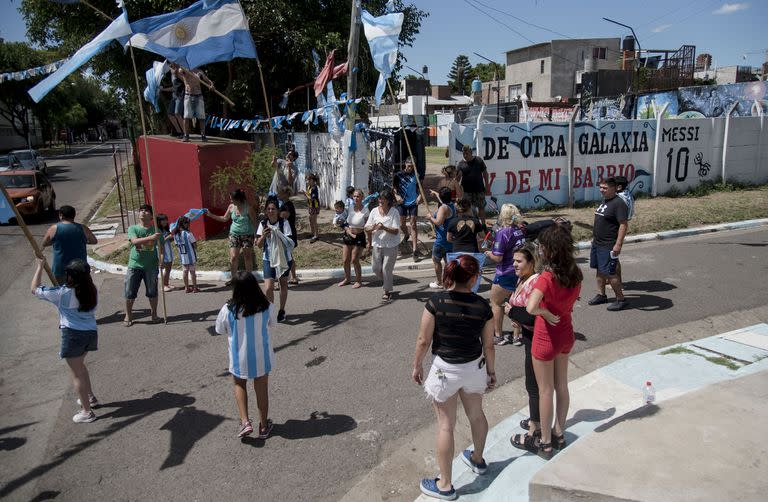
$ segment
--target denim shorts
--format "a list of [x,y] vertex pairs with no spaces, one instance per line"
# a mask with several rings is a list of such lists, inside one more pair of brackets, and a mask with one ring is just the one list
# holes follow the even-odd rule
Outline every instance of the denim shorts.
[[597,269],[597,272],[605,276],[616,276],[617,268],[619,262],[619,258],[611,258],[611,248],[598,246],[592,244],[590,252],[590,268]]
[[432,252],[432,256],[433,260],[440,261],[446,259],[447,253],[452,251],[452,243],[443,244],[443,245],[434,242]]
[[97,351],[98,337],[97,331],[93,330],[85,331],[62,327],[61,330],[61,339],[60,358],[68,358],[79,357],[90,351]]
[[515,291],[517,285],[518,277],[514,274],[504,275],[500,275],[496,274],[494,278],[493,283],[499,286],[508,291]]
[[124,298],[131,300],[136,299],[141,282],[144,282],[147,298],[156,298],[158,295],[158,269],[149,270],[128,268],[126,272],[124,287]]
[[189,119],[196,118],[201,119],[205,119],[205,112],[203,96],[201,95],[193,95],[185,94],[184,101],[184,118]]
[[[276,269],[270,266],[270,261],[267,260],[263,260],[263,277],[265,280],[270,279],[275,279],[277,276]],[[287,270],[279,277],[281,278],[289,277],[290,269],[293,265],[293,260],[289,261],[289,266]]]

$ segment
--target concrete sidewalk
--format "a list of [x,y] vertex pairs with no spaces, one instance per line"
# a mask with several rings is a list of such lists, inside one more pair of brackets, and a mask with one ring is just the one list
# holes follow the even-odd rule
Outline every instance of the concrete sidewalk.
[[[512,446],[509,440],[512,434],[519,433],[519,421],[529,416],[525,408],[499,423],[489,432],[485,455],[490,470],[482,477],[472,473],[457,456],[453,463],[454,485],[463,501],[535,501],[736,500],[763,500],[768,483],[760,464],[766,453],[761,441],[768,432],[768,324],[762,323],[745,328],[621,359],[570,382],[571,400],[566,436],[569,446],[548,462]],[[652,380],[656,389],[656,404],[642,404],[642,388],[645,380]],[[433,500],[421,495],[417,501]]]

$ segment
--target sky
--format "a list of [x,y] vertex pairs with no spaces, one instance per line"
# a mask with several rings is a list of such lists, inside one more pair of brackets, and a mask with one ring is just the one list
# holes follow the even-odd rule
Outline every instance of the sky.
[[[402,49],[408,65],[420,72],[425,65],[432,84],[446,83],[449,70],[457,55],[466,54],[472,64],[488,62],[472,53],[478,53],[489,59],[503,63],[506,51],[555,39],[576,38],[621,37],[630,34],[629,30],[602,20],[606,17],[633,27],[642,48],[675,50],[684,44],[696,45],[696,55],[706,52],[713,56],[713,64],[719,66],[741,65],[760,66],[765,60],[765,52],[768,48],[768,0],[752,0],[748,2],[713,0],[645,0],[641,2],[619,0],[409,0],[431,15],[424,19],[413,46]],[[24,41],[26,37],[24,22],[17,10],[22,0],[0,0],[0,36],[8,41]],[[402,74],[417,73],[407,68]],[[130,0],[126,4],[130,15]]]

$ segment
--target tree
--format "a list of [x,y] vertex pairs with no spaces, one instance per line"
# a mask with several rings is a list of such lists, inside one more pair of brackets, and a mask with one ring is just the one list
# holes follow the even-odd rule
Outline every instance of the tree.
[[472,67],[467,56],[462,54],[457,56],[449,72],[448,77],[452,92],[464,95],[468,95],[470,90],[472,77]]
[[[246,2],[242,3],[260,59],[267,89],[269,111],[278,115],[277,105],[286,89],[290,89],[312,81],[315,75],[311,52],[314,47],[321,56],[333,49],[337,50],[337,63],[345,59],[349,28],[349,0],[272,0],[268,2]],[[109,22],[81,3],[64,5],[42,0],[24,0],[21,9],[27,24],[29,39],[47,48],[58,50],[68,56],[91,39]],[[206,73],[236,104],[234,110],[228,110],[233,116],[250,117],[267,114],[256,61],[251,59],[237,59],[235,64],[217,63],[205,66]],[[128,92],[127,104],[135,109],[136,102],[131,61],[116,44],[112,44],[109,49],[94,58],[90,66],[96,75],[102,75],[111,86]],[[129,18],[135,20],[181,9],[189,4],[189,0],[155,0],[127,2]],[[395,9],[406,13],[399,41],[401,45],[411,46],[419,32],[421,20],[428,15],[412,3],[396,0]],[[373,95],[378,75],[371,60],[368,44],[361,41],[358,62],[358,91],[361,96]],[[287,112],[307,109],[307,93],[303,90],[290,96]],[[142,72],[161,56],[135,49],[137,69]],[[207,92],[206,108],[212,114],[223,115],[223,104],[218,98]],[[92,0],[93,5],[112,16],[118,15],[114,0]],[[372,0],[365,3],[365,8],[375,15],[383,14],[386,0]],[[401,53],[392,79],[395,84],[404,59]],[[308,107],[315,108],[313,95]]]
[[472,68],[472,76],[484,82],[489,82],[498,80],[500,81],[505,79],[505,68],[503,65],[496,63],[479,63]]
[[[26,92],[34,80],[26,79],[21,81],[9,80],[0,84],[0,115],[8,121],[16,134],[26,139],[30,130],[30,112],[34,108],[34,103]],[[0,42],[0,71],[5,72],[19,71],[43,65],[47,63],[45,54],[41,51],[37,51],[22,43],[14,43]]]

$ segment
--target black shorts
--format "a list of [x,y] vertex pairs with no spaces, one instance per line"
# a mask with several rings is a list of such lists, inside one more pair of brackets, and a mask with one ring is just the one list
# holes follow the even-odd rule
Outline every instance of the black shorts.
[[345,232],[342,236],[342,240],[343,244],[351,246],[366,247],[366,237],[365,232],[361,232],[357,234],[354,237]]

